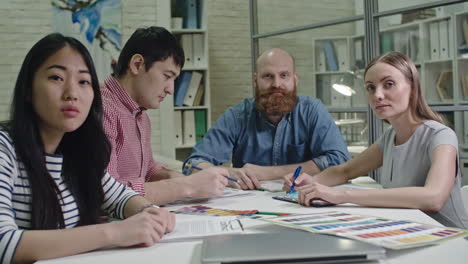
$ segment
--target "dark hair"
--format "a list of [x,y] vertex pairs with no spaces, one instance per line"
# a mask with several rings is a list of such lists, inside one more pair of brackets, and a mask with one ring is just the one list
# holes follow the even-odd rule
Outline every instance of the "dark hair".
[[409,107],[411,111],[417,118],[430,120],[434,120],[443,124],[443,120],[440,115],[435,112],[430,108],[426,102],[422,93],[420,82],[419,74],[415,65],[407,56],[399,52],[391,51],[376,57],[367,65],[364,72],[364,76],[366,75],[368,70],[373,66],[378,63],[385,63],[394,67],[400,71],[404,75],[406,79],[410,84],[411,88]]
[[177,66],[183,67],[185,60],[184,51],[175,37],[168,31],[165,28],[153,26],[146,28],[140,28],[135,31],[125,44],[121,52],[113,74],[119,77],[124,75],[127,71],[129,62],[133,55],[138,54],[142,55],[144,57],[145,69],[148,71],[156,61],[163,61],[170,57],[172,57]]
[[2,126],[9,132],[13,141],[18,158],[24,165],[29,180],[32,193],[31,202],[31,229],[55,229],[64,227],[64,219],[58,197],[60,193],[57,186],[46,168],[44,149],[38,126],[39,121],[32,104],[32,89],[35,73],[48,58],[63,48],[67,46],[80,53],[90,73],[94,97],[89,114],[83,124],[76,130],[65,134],[56,151],[63,155],[63,167],[62,172],[65,182],[75,198],[80,214],[79,226],[97,223],[104,197],[101,181],[109,161],[111,148],[102,126],[102,103],[97,76],[91,56],[83,44],[73,38],[54,33],[46,36],[37,42],[28,53],[24,60],[16,82],[10,116],[10,121]]

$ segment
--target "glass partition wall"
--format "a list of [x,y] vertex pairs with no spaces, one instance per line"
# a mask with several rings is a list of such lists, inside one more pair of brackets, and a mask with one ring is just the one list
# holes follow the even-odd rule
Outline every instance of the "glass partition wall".
[[[368,107],[363,78],[363,71],[368,61],[375,56],[391,50],[395,50],[406,54],[416,62],[425,98],[432,108],[442,114],[446,123],[458,134],[461,168],[468,171],[468,1],[458,1],[396,0],[392,1],[372,0],[358,0],[352,1],[330,0],[311,1],[303,0],[282,1],[278,0],[250,0],[253,72],[255,59],[261,51],[274,47],[282,48],[290,52],[296,59],[296,70],[299,76],[298,94],[320,98],[332,115],[344,138],[352,155],[357,155],[378,138],[387,125],[376,118]],[[464,184],[468,184],[468,175],[464,180]]]

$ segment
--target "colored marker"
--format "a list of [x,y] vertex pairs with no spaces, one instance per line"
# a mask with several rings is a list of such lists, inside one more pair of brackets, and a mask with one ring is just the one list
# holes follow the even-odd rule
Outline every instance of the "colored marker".
[[295,187],[295,180],[297,179],[301,172],[302,167],[300,166],[298,166],[294,173],[294,175],[293,179],[292,184],[288,192],[288,194],[293,192]]
[[267,212],[259,211],[257,212],[256,213],[256,214],[267,215],[283,216],[287,216],[292,214],[287,213],[271,212]]

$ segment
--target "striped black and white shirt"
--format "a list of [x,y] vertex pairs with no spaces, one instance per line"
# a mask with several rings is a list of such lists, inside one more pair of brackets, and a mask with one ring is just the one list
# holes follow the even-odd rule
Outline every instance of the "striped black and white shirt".
[[[31,228],[31,191],[29,183],[23,163],[17,159],[14,147],[11,139],[5,131],[0,130],[0,263],[11,263],[22,235],[24,231]],[[57,185],[62,198],[60,201],[66,228],[71,228],[76,226],[79,221],[79,212],[74,198],[64,181],[61,174],[63,161],[63,156],[57,155],[45,154],[46,164],[47,169]],[[138,194],[118,182],[107,173],[106,173],[102,180],[104,195],[104,202],[101,208],[108,213],[112,218],[124,219],[124,208],[127,201],[132,197]]]

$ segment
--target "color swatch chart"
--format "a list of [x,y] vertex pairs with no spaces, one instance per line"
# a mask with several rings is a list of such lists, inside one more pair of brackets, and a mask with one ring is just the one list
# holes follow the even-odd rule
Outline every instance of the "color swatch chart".
[[174,212],[174,213],[179,214],[191,214],[202,215],[223,216],[250,216],[255,214],[259,211],[255,210],[234,210],[218,209],[205,206],[201,205],[195,205],[197,206],[183,207],[175,211]]
[[323,212],[319,213],[289,216],[269,218],[263,220],[277,224],[294,228],[303,229],[312,232],[316,232],[330,234],[359,240],[380,246],[393,249],[409,248],[441,243],[446,240],[465,235],[468,235],[468,231],[460,229],[434,226],[402,220],[393,220],[377,217],[337,212]]

